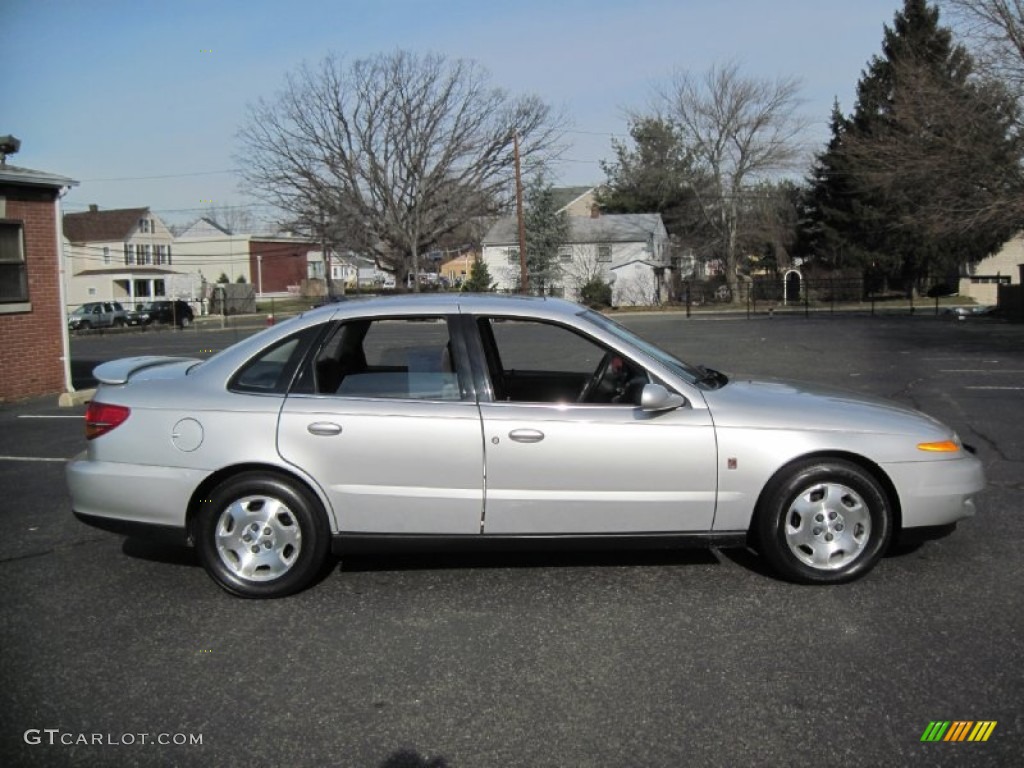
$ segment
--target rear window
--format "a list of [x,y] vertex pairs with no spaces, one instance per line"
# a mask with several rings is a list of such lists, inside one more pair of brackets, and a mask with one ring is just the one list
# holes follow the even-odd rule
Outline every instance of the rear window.
[[263,350],[247,362],[235,375],[229,384],[229,389],[240,392],[267,394],[284,394],[308,346],[309,342],[320,331],[319,326],[306,329],[286,338]]

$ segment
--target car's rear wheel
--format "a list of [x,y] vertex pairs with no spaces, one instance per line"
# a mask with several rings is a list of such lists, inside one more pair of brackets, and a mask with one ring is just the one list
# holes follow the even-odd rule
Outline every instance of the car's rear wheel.
[[191,319],[186,316],[182,316],[179,320],[179,324],[182,329],[188,328],[191,324]]
[[838,460],[808,462],[795,466],[775,480],[766,494],[757,519],[758,549],[774,568],[787,578],[801,583],[826,584],[847,582],[862,576],[874,566],[885,551],[892,534],[892,510],[886,493],[872,475],[853,463]]
[[115,318],[113,321],[113,327],[120,328],[125,326],[126,322],[123,318]]
[[328,555],[330,537],[326,516],[320,503],[306,488],[282,476],[252,472],[247,472],[228,479],[213,491],[196,520],[194,538],[201,562],[212,578],[226,590],[238,596],[260,598],[280,597],[294,593],[306,587],[319,575]]

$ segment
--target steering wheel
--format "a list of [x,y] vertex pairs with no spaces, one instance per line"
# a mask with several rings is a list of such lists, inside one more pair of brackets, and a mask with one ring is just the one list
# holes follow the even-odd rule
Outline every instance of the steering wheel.
[[615,367],[614,363],[618,360],[618,364],[621,368],[622,362],[620,357],[609,350],[604,354],[592,375],[584,385],[577,399],[578,403],[587,403],[600,389],[602,384],[609,373]]

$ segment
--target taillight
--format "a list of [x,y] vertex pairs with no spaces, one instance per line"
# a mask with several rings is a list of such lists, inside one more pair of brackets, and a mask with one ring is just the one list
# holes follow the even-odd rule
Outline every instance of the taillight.
[[92,401],[88,404],[85,416],[86,439],[91,440],[109,432],[124,422],[130,414],[130,408],[122,406]]

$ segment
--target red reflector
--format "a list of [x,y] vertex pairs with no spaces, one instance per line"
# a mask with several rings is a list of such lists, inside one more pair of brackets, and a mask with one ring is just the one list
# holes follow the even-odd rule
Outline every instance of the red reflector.
[[89,402],[85,416],[86,438],[90,440],[100,436],[112,430],[124,422],[130,414],[130,409],[124,406],[95,402]]

